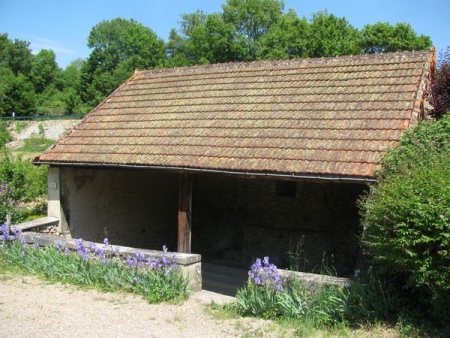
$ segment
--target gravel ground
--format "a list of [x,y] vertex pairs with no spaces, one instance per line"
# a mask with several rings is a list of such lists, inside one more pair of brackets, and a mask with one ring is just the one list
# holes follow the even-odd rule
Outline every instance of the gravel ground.
[[82,290],[70,285],[48,284],[30,276],[18,276],[0,275],[0,337],[7,337],[165,337],[251,337],[290,337],[289,333],[280,331],[276,325],[269,321],[246,318],[222,319],[206,306],[213,301],[220,304],[232,300],[232,298],[205,291],[193,294],[189,299],[181,304],[165,304],[151,305],[137,295],[117,293],[101,293],[94,290]]
[[43,136],[49,139],[57,140],[64,134],[74,128],[81,120],[73,120],[69,119],[67,120],[49,120],[37,121],[23,122],[27,123],[27,127],[22,130],[18,133],[15,132],[15,130],[11,130],[11,134],[15,141],[22,140],[32,137],[34,135],[39,135],[39,125],[42,125],[44,132]]

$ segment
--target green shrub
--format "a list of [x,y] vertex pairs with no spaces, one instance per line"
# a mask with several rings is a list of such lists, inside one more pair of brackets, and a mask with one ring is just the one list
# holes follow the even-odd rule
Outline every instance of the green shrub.
[[0,194],[0,223],[5,221],[6,214],[10,213],[13,224],[23,221],[27,213],[34,213],[27,206],[40,197],[45,197],[46,193],[47,167],[43,166],[39,167],[33,166],[29,160],[23,160],[19,157],[15,158],[8,149],[3,148],[0,158],[0,185],[2,188]]
[[33,165],[30,160],[25,160],[20,157],[14,157],[9,150],[4,149],[0,155],[0,183],[7,183],[10,187],[14,188],[14,193],[13,198],[17,200],[22,200],[25,202],[30,202],[38,197],[46,194],[47,166],[40,166],[38,167]]
[[8,214],[11,218],[11,221],[15,223],[21,222],[24,218],[23,211],[22,213],[23,207],[23,202],[15,198],[15,193],[14,188],[6,183],[0,183],[0,223],[6,222]]
[[286,278],[281,278],[274,264],[269,264],[268,256],[262,261],[258,258],[249,271],[249,279],[246,285],[237,291],[235,302],[230,305],[231,310],[243,315],[272,319],[293,319],[312,324],[317,328],[328,328],[340,323],[349,324],[375,322],[389,319],[392,313],[392,308],[394,304],[388,284],[380,280],[373,272],[372,268],[357,281],[350,282],[348,286],[343,286],[330,284],[316,285],[308,285],[298,280],[294,273]]
[[256,285],[253,281],[248,281],[246,285],[237,291],[236,297],[236,301],[233,305],[233,308],[242,315],[258,317],[269,319],[280,318],[298,318],[306,314],[306,289],[299,283],[292,283],[282,291],[266,285]]
[[368,253],[382,271],[396,277],[398,282],[404,283],[409,292],[413,292],[419,297],[413,297],[422,306],[426,306],[437,314],[450,310],[448,301],[450,288],[450,116],[445,116],[437,122],[425,121],[402,138],[399,146],[387,154],[383,160],[383,169],[378,175],[378,182],[371,187],[369,192],[360,202],[362,214],[362,223],[364,227],[363,243]]
[[7,144],[8,142],[12,141],[12,138],[7,127],[7,125],[4,121],[0,121],[0,148],[1,148]]

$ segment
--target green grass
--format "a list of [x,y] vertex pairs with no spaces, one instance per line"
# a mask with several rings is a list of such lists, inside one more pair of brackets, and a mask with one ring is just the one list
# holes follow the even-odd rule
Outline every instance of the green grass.
[[75,253],[65,253],[54,247],[35,248],[34,246],[23,246],[19,241],[5,242],[0,242],[0,274],[10,273],[29,274],[53,282],[72,284],[84,288],[93,288],[105,292],[114,292],[123,291],[142,295],[149,303],[170,302],[177,302],[186,298],[188,294],[188,283],[177,269],[153,269],[142,266],[130,268],[119,257],[113,256],[103,260],[95,256],[85,260]]
[[[302,282],[289,280],[282,291],[275,291],[266,285],[256,285],[249,282],[237,292],[237,300],[222,307],[212,304],[211,309],[218,312],[217,316],[227,318],[222,312],[229,312],[229,316],[238,315],[272,320],[285,332],[295,332],[295,337],[421,337],[425,338],[438,337],[450,337],[449,329],[440,327],[435,324],[419,320],[407,311],[401,316],[402,310],[392,308],[394,304],[386,290],[385,286],[375,275],[364,284],[356,282],[345,288],[334,285],[323,285],[317,288],[307,288]],[[294,311],[298,304],[302,304],[302,311]]]
[[29,124],[29,123],[22,121],[18,121],[16,122],[15,123],[15,132],[18,133],[19,133],[25,129]]
[[27,153],[31,153],[42,152],[44,151],[56,141],[42,137],[32,137],[34,138],[29,138],[24,140],[24,146],[21,147],[15,150],[18,152]]

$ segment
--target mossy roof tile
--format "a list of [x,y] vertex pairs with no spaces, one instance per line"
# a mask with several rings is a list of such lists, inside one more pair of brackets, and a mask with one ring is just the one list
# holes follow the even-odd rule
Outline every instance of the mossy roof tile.
[[382,153],[396,145],[403,131],[417,120],[435,60],[434,50],[330,58],[221,64],[148,71],[138,71],[90,113],[74,130],[57,142],[55,146],[37,159],[37,163],[88,165],[104,164],[117,165],[135,165],[262,173],[328,175],[339,177],[371,178],[379,166]]

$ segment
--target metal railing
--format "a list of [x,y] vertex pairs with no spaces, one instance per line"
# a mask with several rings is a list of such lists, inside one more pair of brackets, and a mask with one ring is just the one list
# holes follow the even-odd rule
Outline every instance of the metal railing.
[[71,115],[47,115],[25,116],[14,116],[16,117],[8,116],[4,116],[0,117],[0,120],[14,121],[18,120],[19,121],[46,120],[52,120],[73,119],[81,119],[85,117],[87,115],[81,114],[73,114]]

